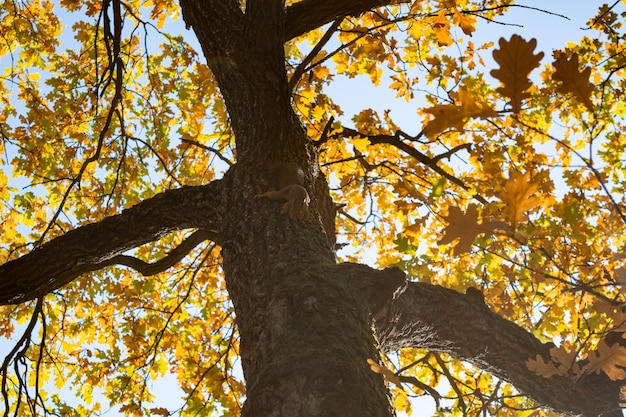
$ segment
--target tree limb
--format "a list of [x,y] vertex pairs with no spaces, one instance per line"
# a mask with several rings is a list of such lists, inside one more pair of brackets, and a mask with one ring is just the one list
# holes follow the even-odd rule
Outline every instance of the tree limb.
[[21,303],[44,295],[67,284],[81,274],[99,269],[112,259],[126,251],[151,241],[156,240],[173,231],[192,228],[208,231],[216,230],[220,216],[222,186],[219,180],[204,186],[188,187],[166,191],[125,210],[120,214],[106,218],[99,222],[82,226],[56,238],[20,258],[10,261],[0,266],[0,305]]
[[135,257],[126,255],[117,255],[95,266],[99,269],[107,266],[116,265],[123,265],[134,269],[145,276],[153,275],[163,271],[175,265],[181,260],[196,246],[206,240],[211,240],[215,241],[216,234],[202,230],[197,230],[179,245],[171,251],[164,257],[153,263],[149,263]]
[[357,16],[364,12],[373,8],[393,3],[399,3],[402,1],[390,0],[345,0],[341,1],[333,0],[304,0],[288,7],[286,11],[286,33],[285,40],[289,40],[321,26],[340,17],[349,16]]
[[[443,158],[447,158],[455,152],[468,146],[464,145],[457,147],[452,150],[431,158],[421,152],[407,143],[402,141],[398,136],[384,135],[371,135],[363,134],[353,129],[343,127],[342,136],[349,137],[355,137],[357,136],[367,138],[371,144],[389,144],[399,149],[437,173],[465,190],[469,190],[469,187],[462,181],[439,166],[437,162]],[[488,204],[487,199],[477,194],[472,197],[483,204]]]
[[548,359],[550,346],[543,344],[528,331],[493,312],[484,304],[450,289],[419,282],[411,282],[403,293],[394,299],[375,319],[377,336],[383,350],[390,351],[408,347],[421,348],[447,353],[456,358],[473,364],[512,384],[525,395],[546,406],[565,414],[591,416],[608,415],[619,415],[620,391],[623,381],[611,381],[606,375],[589,374],[578,379],[559,376],[544,378],[530,371],[525,362],[538,354]]

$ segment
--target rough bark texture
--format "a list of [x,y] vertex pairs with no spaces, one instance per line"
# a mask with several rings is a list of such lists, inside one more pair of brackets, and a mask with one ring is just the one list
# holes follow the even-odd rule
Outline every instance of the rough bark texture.
[[318,222],[311,219],[303,224],[280,213],[281,202],[249,199],[260,188],[254,188],[259,169],[248,171],[238,166],[225,179],[230,191],[226,205],[237,205],[239,210],[226,215],[220,233],[222,237],[222,253],[228,289],[235,306],[239,331],[241,335],[241,358],[247,385],[247,398],[243,416],[388,416],[392,414],[382,378],[369,370],[366,360],[379,358],[366,303],[335,263],[325,235]]
[[526,360],[539,354],[548,360],[550,345],[543,344],[529,332],[493,312],[483,303],[466,295],[442,287],[421,283],[409,283],[407,289],[376,317],[377,336],[383,350],[392,351],[405,347],[419,347],[447,353],[458,359],[469,362],[511,383],[526,395],[565,414],[579,414],[588,416],[613,415],[622,416],[619,407],[621,382],[611,381],[606,375],[590,374],[579,379],[562,377],[542,378],[530,371],[526,365]]
[[[238,162],[221,180],[203,187],[191,187],[165,192],[115,216],[60,236],[28,255],[0,266],[0,305],[27,301],[63,286],[81,274],[101,267],[122,252],[179,229],[194,228],[210,232],[221,246],[228,289],[235,307],[241,340],[241,354],[248,392],[243,417],[284,416],[378,416],[393,416],[383,378],[369,370],[367,358],[378,360],[378,339],[387,352],[404,347],[419,347],[442,351],[473,363],[516,385],[523,393],[556,410],[593,416],[618,410],[620,384],[600,375],[574,380],[563,378],[545,379],[526,370],[525,360],[538,354],[546,355],[549,349],[524,329],[497,316],[488,307],[454,291],[426,284],[408,283],[398,269],[377,271],[363,265],[337,264],[334,257],[334,214],[326,183],[319,171],[315,146],[305,135],[291,107],[283,54],[283,41],[339,17],[358,14],[387,0],[305,0],[285,10],[280,0],[248,0],[245,13],[235,0],[180,0],[186,22],[195,31],[226,102],[236,136]],[[280,213],[282,202],[252,198],[267,189],[273,161],[290,161],[305,169],[305,186],[312,198],[310,219],[300,222]]]

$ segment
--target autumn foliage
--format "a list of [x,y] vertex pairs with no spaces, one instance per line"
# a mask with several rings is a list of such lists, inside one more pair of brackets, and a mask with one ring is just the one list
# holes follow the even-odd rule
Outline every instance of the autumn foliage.
[[[472,36],[490,21],[498,21],[513,7],[509,1],[415,0],[372,3],[365,13],[345,13],[304,32],[285,33],[285,62],[292,105],[309,139],[313,140],[336,207],[337,255],[340,260],[403,269],[409,280],[454,289],[522,328],[546,346],[545,353],[519,359],[537,378],[576,381],[596,375],[621,385],[626,378],[626,132],[624,3],[603,6],[584,23],[589,34],[554,51],[544,50],[537,39],[515,35],[475,45]],[[99,222],[166,191],[213,183],[239,161],[235,132],[214,74],[175,1],[33,1],[4,3],[0,11],[0,218],[0,264],[8,264],[83,226]],[[4,415],[98,415],[110,408],[123,415],[239,415],[246,394],[234,308],[224,278],[220,246],[209,231],[177,230],[156,234],[152,242],[121,249],[106,259],[89,258],[97,266],[46,295],[0,294],[0,351],[6,358],[0,367]],[[451,355],[429,349],[407,348],[364,363],[388,382],[395,410],[411,413],[415,397],[430,396],[439,415],[561,415],[530,399],[505,380]],[[375,111],[375,96],[354,114],[344,113],[337,84],[366,76],[377,89],[389,89],[415,112],[411,118],[396,117],[394,110]],[[151,382],[165,379],[179,388],[174,400],[158,398]],[[273,201],[258,199],[269,208]]]

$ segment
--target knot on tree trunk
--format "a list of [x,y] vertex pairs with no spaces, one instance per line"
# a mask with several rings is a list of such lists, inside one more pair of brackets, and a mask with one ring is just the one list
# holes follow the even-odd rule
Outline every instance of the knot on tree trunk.
[[369,310],[374,317],[381,312],[387,304],[400,295],[407,288],[407,283],[404,272],[398,268],[394,267],[381,270],[374,269],[366,265],[350,263],[338,264],[338,266],[351,285],[358,289],[367,303]]

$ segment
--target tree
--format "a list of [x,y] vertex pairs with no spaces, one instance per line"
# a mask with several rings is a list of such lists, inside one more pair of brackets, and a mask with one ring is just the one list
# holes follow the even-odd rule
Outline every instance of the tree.
[[[431,395],[441,415],[619,415],[626,363],[624,273],[624,123],[624,36],[617,3],[601,7],[588,23],[593,35],[554,53],[535,82],[529,77],[544,57],[534,40],[516,36],[478,47],[469,41],[479,19],[495,20],[514,5],[497,1],[279,0],[82,1],[35,1],[4,4],[1,29],[4,60],[0,122],[5,171],[15,177],[0,176],[3,219],[0,276],[1,331],[4,338],[17,335],[1,366],[5,415],[89,415],[103,410],[94,392],[126,415],[184,415],[387,416],[410,408],[410,396]],[[348,126],[325,86],[337,75],[367,74],[375,85],[391,73],[390,87],[406,100],[422,99],[411,135],[387,114],[365,109]],[[149,381],[174,373],[185,396],[183,407],[154,406]],[[279,202],[260,195],[284,184],[295,194]],[[366,246],[376,247],[378,269],[358,263]],[[176,36],[163,32],[180,13],[188,31]],[[64,49],[61,21],[72,21],[72,49]],[[50,388],[68,386],[82,401],[74,405]],[[497,66],[484,74],[482,59],[492,53]],[[196,35],[203,58],[185,40]],[[335,256],[343,244],[355,249],[342,252],[342,263]],[[234,371],[240,360],[246,387]],[[440,380],[447,380],[450,392],[441,392]],[[162,38],[158,49],[148,34]]]

